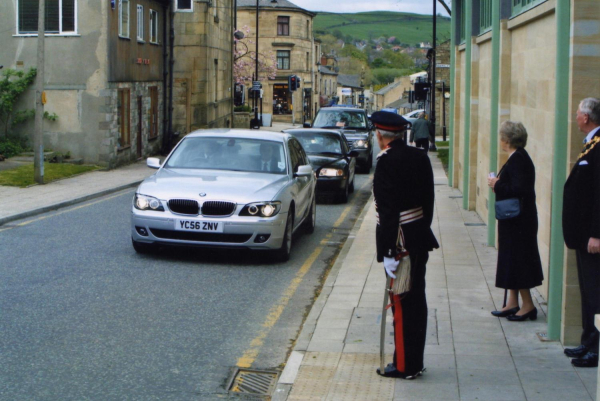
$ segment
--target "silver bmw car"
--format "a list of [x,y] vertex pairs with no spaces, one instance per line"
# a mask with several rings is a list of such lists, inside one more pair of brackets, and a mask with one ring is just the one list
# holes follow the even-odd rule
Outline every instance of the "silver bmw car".
[[279,260],[288,260],[291,251],[292,233],[302,226],[310,233],[314,230],[316,215],[315,193],[316,179],[305,152],[297,139],[288,134],[260,131],[216,129],[195,131],[181,140],[162,164],[158,158],[149,158],[146,165],[159,171],[143,181],[136,191],[133,201],[131,227],[133,248],[138,252],[149,252],[159,244],[271,250]]

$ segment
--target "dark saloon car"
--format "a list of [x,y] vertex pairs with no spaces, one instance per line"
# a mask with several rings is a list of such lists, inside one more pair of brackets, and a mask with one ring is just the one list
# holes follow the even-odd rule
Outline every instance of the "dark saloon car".
[[352,150],[356,151],[358,155],[357,162],[364,172],[368,173],[373,163],[373,127],[367,116],[366,111],[362,109],[353,107],[323,107],[318,111],[311,128],[333,129],[339,130],[344,134]]
[[351,150],[343,134],[335,130],[313,129],[291,129],[284,132],[293,136],[301,143],[317,176],[317,195],[334,195],[339,202],[346,203],[350,192],[354,191],[354,184],[357,152]]

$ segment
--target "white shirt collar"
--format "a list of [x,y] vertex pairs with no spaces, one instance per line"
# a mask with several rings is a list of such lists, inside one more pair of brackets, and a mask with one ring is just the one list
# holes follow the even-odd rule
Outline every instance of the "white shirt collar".
[[590,141],[594,136],[599,129],[600,131],[600,126],[589,132],[585,139],[584,143],[586,143]]

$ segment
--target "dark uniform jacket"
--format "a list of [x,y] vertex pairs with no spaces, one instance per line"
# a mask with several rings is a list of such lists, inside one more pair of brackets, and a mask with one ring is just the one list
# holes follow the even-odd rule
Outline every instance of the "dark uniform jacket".
[[440,247],[431,229],[434,207],[434,195],[433,172],[429,158],[423,151],[416,148],[407,146],[403,140],[395,140],[389,144],[389,148],[381,152],[378,158],[375,172],[373,188],[376,210],[378,214],[378,224],[376,229],[377,261],[382,262],[384,257],[394,257],[397,251],[396,247],[398,235],[399,221],[401,212],[422,206],[424,215],[421,219],[402,225],[405,241],[405,247],[410,252],[428,251]]
[[414,142],[415,140],[422,139],[430,139],[433,135],[434,131],[432,123],[424,118],[418,118],[412,125],[410,137],[410,142]]
[[587,251],[587,246],[590,238],[600,238],[600,132],[599,130],[585,146],[579,158],[573,168],[564,186],[563,205],[563,234],[567,248]]

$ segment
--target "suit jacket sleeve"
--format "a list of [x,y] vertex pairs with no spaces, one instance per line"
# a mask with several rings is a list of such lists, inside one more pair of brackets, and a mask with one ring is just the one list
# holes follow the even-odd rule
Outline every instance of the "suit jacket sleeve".
[[525,161],[521,154],[515,153],[507,163],[505,169],[500,175],[499,179],[494,186],[494,191],[498,197],[502,199],[515,198],[522,198],[529,194],[533,188],[533,185],[531,173],[526,165]]
[[598,207],[600,204],[600,149],[594,149],[595,151],[590,159],[593,168],[592,173],[592,179],[589,184],[593,193],[592,203],[593,206],[590,212],[591,222],[590,238],[600,238],[600,211]]
[[376,210],[378,214],[379,235],[377,237],[378,247],[382,252],[383,256],[392,257],[396,255],[396,246],[398,234],[400,211],[396,193],[397,189],[397,185],[395,181],[395,176],[391,158],[384,153],[377,162],[374,180],[373,189]]

